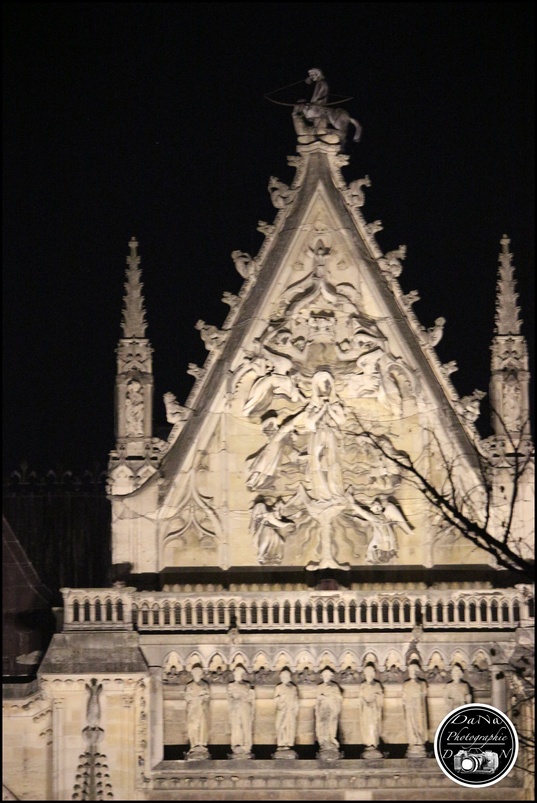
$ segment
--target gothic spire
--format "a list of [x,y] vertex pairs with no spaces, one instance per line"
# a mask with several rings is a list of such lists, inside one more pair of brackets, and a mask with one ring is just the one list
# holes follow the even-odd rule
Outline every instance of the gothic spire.
[[111,452],[109,467],[110,490],[112,494],[129,493],[139,485],[138,471],[144,471],[146,477],[155,471],[154,462],[152,431],[153,382],[152,365],[152,350],[149,340],[145,337],[146,323],[141,279],[140,260],[137,241],[133,236],[129,243],[130,253],[126,260],[127,264],[122,328],[124,333],[118,342],[115,402],[115,417],[116,449]]
[[513,256],[509,249],[510,240],[505,234],[501,240],[501,251],[499,255],[499,263],[495,320],[496,326],[491,348],[491,369],[490,396],[493,428],[496,435],[520,438],[529,435],[529,386],[528,353],[526,342],[521,332],[522,321],[519,317],[520,309],[517,304],[518,295],[515,291],[514,267],[512,263]]
[[502,249],[499,255],[499,263],[495,319],[497,335],[519,335],[522,322],[519,318],[520,309],[517,305],[518,294],[515,290],[514,268],[512,261],[513,256],[509,249],[510,239],[504,234],[501,240]]
[[126,271],[125,296],[125,307],[123,311],[123,321],[121,325],[124,333],[124,338],[144,338],[147,324],[145,318],[144,302],[142,294],[143,284],[140,280],[141,276],[140,264],[141,259],[137,252],[138,244],[137,240],[133,236],[129,242],[130,253],[126,260],[128,266]]

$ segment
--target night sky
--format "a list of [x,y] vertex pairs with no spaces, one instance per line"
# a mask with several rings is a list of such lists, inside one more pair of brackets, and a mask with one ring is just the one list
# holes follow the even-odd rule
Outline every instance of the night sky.
[[[422,298],[413,309],[427,328],[441,314],[448,319],[438,351],[441,361],[457,360],[460,370],[451,377],[461,396],[488,385],[499,241],[505,231],[511,238],[526,336],[533,356],[534,184],[533,3],[397,3],[4,3],[4,473],[15,469],[23,459],[34,469],[103,467],[113,445],[113,392],[128,240],[135,234],[140,243],[149,337],[154,348],[155,428],[166,425],[162,395],[169,390],[183,403],[194,381],[185,371],[189,362],[203,364],[206,352],[194,325],[199,318],[220,327],[229,309],[220,300],[224,289],[237,293],[242,281],[229,255],[234,248],[256,254],[263,240],[256,223],[276,217],[266,187],[271,174],[289,183],[294,175],[285,158],[296,151],[290,108],[269,103],[264,94],[304,79],[310,67],[321,67],[334,94],[354,97],[345,107],[363,126],[362,142],[351,147],[347,181],[369,174],[372,183],[363,212],[368,222],[380,218],[385,228],[376,238],[384,251],[408,245],[401,282],[404,292],[417,288]],[[309,91],[303,83],[275,96],[295,101]],[[480,426],[487,435],[486,416]]]

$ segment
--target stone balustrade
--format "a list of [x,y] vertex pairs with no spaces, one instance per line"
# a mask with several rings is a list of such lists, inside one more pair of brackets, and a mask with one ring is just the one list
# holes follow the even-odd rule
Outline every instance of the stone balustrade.
[[138,592],[133,588],[115,588],[105,589],[62,589],[64,600],[64,629],[135,629],[142,631],[225,631],[234,626],[244,631],[273,630],[382,630],[391,629],[410,630],[419,624],[425,629],[514,629],[522,622],[534,617],[533,600],[514,589],[490,590],[430,589],[426,591],[304,591],[276,592],[258,591],[236,592]]

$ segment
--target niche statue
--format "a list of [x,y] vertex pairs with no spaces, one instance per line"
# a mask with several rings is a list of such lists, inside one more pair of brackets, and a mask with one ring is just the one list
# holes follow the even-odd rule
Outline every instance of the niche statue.
[[192,667],[191,673],[193,678],[187,685],[185,691],[187,726],[188,739],[191,747],[185,756],[186,760],[201,760],[211,758],[207,748],[209,728],[209,711],[210,691],[209,684],[202,678],[203,672],[202,667],[198,664]]
[[412,661],[408,667],[409,678],[403,684],[402,698],[405,718],[405,727],[408,746],[406,753],[406,758],[422,758],[426,756],[425,744],[428,736],[427,723],[427,683],[418,676],[420,667],[417,661]]
[[322,683],[318,685],[315,709],[315,724],[316,736],[320,749],[318,755],[319,759],[331,761],[341,758],[337,733],[342,704],[342,692],[339,686],[333,679],[335,673],[327,666],[321,673]]
[[293,759],[297,757],[296,752],[292,749],[295,743],[299,702],[297,686],[291,680],[291,671],[285,667],[280,673],[280,683],[276,686],[274,697],[276,704],[276,728],[277,750],[272,757],[278,759]]
[[253,739],[253,727],[255,696],[254,688],[244,678],[245,670],[242,665],[237,665],[233,671],[234,680],[228,684],[227,690],[231,731],[231,743],[232,753],[229,758],[238,759],[249,759],[253,757],[251,750]]

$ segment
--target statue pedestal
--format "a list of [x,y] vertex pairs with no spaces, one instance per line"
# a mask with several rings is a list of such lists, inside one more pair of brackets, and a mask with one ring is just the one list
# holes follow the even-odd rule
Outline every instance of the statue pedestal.
[[405,757],[411,759],[416,758],[420,759],[426,757],[426,751],[424,745],[409,745],[406,752]]
[[328,762],[332,762],[337,761],[343,758],[343,753],[335,747],[331,747],[327,748],[321,748],[317,754],[317,760]]
[[207,748],[203,746],[198,746],[191,748],[188,752],[184,754],[184,759],[187,761],[196,761],[207,760],[211,758],[209,752]]
[[232,748],[232,753],[228,754],[228,759],[236,760],[249,759],[253,759],[254,757],[252,752],[245,749],[239,746]]
[[383,755],[376,747],[372,746],[367,746],[362,754],[361,758],[366,760],[377,759],[384,759]]
[[286,760],[291,759],[297,759],[297,754],[292,748],[288,747],[278,747],[276,751],[272,756],[272,758],[277,760],[282,759]]

